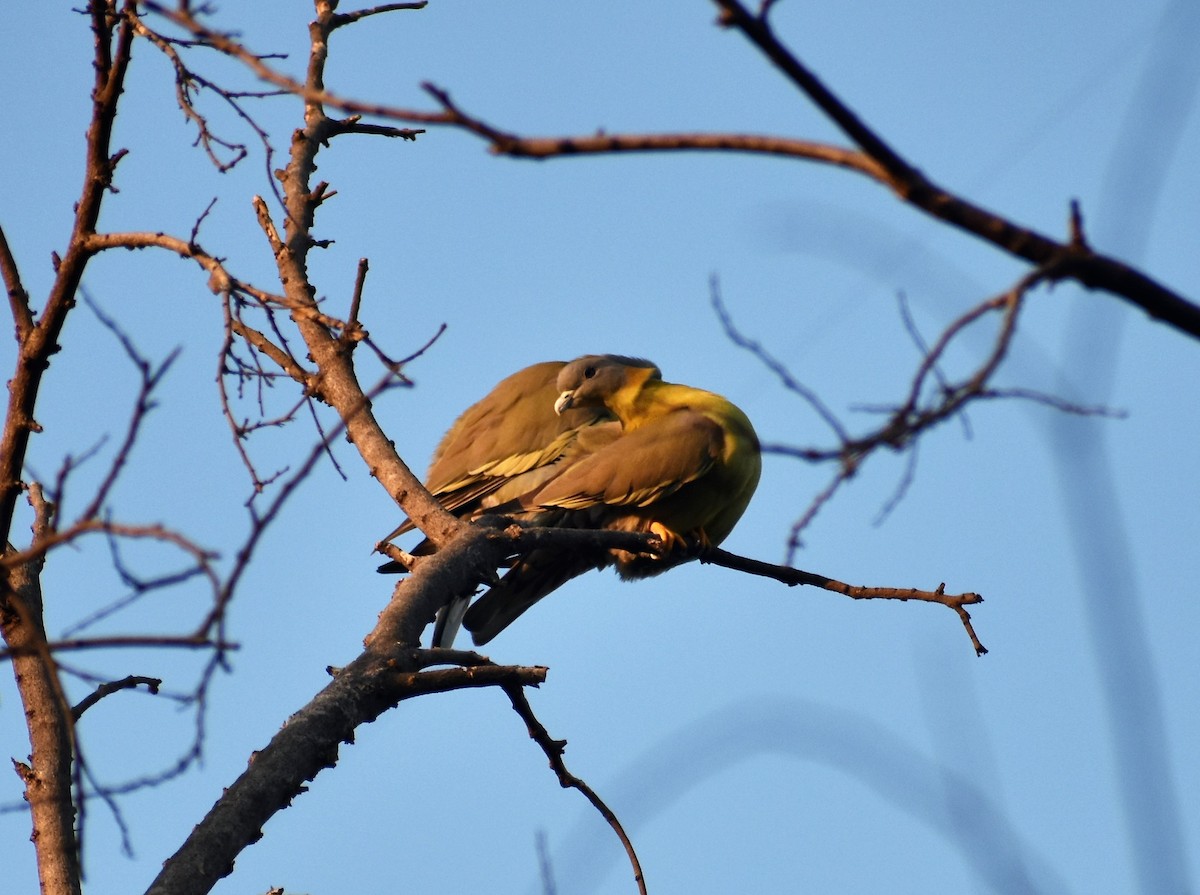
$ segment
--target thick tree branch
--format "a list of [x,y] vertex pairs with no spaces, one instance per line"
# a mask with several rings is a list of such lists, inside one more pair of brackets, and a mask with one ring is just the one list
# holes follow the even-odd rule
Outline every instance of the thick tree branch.
[[[40,581],[42,556],[34,556],[9,569],[6,578],[10,589],[0,596],[0,630],[9,651],[26,719],[30,745],[30,763],[14,761],[14,766],[25,787],[25,799],[29,803],[41,890],[44,895],[79,895],[81,889],[79,847],[75,831],[75,806],[72,794],[74,749],[71,711],[46,642]],[[36,490],[32,495],[35,508],[35,541],[50,526],[51,508]]]
[[264,202],[257,203],[260,224],[272,247],[294,321],[321,375],[321,397],[338,412],[350,441],[354,443],[371,473],[435,544],[442,545],[459,532],[463,524],[444,510],[407,466],[371,412],[370,400],[358,382],[351,349],[317,315],[317,306],[307,270],[308,253],[315,243],[310,231],[322,196],[310,186],[317,155],[328,132],[328,121],[320,100],[314,99],[324,91],[324,70],[336,4],[317,0],[317,17],[310,25],[311,49],[305,83],[305,125],[291,142],[290,162],[280,177],[284,192],[286,213],[283,238],[277,233]]
[[426,83],[426,90],[444,107],[444,121],[485,139],[495,154],[538,160],[610,153],[660,151],[729,151],[771,154],[831,164],[860,172],[892,190],[900,199],[1015,256],[1039,266],[1056,265],[1060,278],[1072,279],[1089,288],[1102,290],[1123,298],[1155,318],[1200,339],[1200,307],[1135,268],[1092,250],[1081,236],[1077,207],[1072,212],[1072,235],[1064,242],[1018,225],[939,186],[901,156],[844,104],[778,40],[764,18],[750,14],[737,0],[714,0],[722,10],[722,23],[741,30],[861,149],[851,149],[808,141],[758,135],[722,134],[604,134],[531,138],[499,129],[461,110],[442,89]]
[[262,826],[274,813],[286,807],[322,769],[335,764],[340,743],[353,742],[355,728],[374,719],[401,700],[426,693],[466,687],[535,685],[544,679],[545,669],[480,666],[474,656],[471,667],[418,673],[432,661],[445,661],[451,652],[417,650],[418,636],[448,595],[473,590],[483,571],[501,561],[504,548],[484,531],[465,527],[463,532],[396,587],[395,595],[366,639],[366,649],[305,706],[253,758],[246,771],[226,789],[147,891],[153,895],[197,895],[208,892],[217,880],[231,872],[237,854],[261,837]]
[[[93,0],[89,8],[94,42],[92,117],[86,136],[86,170],[67,247],[56,265],[55,278],[36,324],[6,241],[0,251],[0,266],[10,298],[19,339],[17,364],[9,384],[9,400],[0,437],[0,545],[8,543],[31,433],[39,430],[34,415],[44,373],[48,368],[92,252],[85,246],[86,237],[94,231],[101,206],[122,153],[111,154],[112,129],[132,50],[134,0],[125,0],[123,18],[116,15],[116,3]],[[13,664],[30,734],[31,764],[17,764],[30,802],[40,881],[43,895],[76,895],[80,890],[80,868],[72,792],[73,749],[70,710],[45,643],[39,579],[41,556],[6,567],[0,585],[0,628],[8,648],[15,651]],[[35,505],[34,543],[51,531],[52,509],[36,489],[30,491]]]

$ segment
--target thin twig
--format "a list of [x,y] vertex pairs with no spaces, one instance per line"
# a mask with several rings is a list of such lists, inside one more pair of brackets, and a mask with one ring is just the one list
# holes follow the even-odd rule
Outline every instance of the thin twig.
[[983,597],[976,593],[946,594],[944,582],[932,591],[909,588],[871,587],[855,586],[818,574],[785,566],[778,566],[738,555],[712,546],[700,554],[700,561],[751,574],[774,579],[790,586],[807,585],[818,587],[855,599],[882,599],[906,601],[912,600],[942,604],[954,610],[959,616],[977,654],[981,656],[988,652],[975,633],[965,606],[983,603]]
[[615,832],[626,851],[640,895],[646,895],[647,891],[641,866],[633,845],[616,815],[585,781],[569,772],[562,760],[567,741],[553,739],[534,713],[522,687],[504,684],[503,688],[518,716],[524,721],[530,737],[544,752],[562,787],[576,789],[590,802]]
[[773,373],[778,378],[785,389],[798,395],[809,404],[822,420],[831,428],[838,439],[843,442],[850,440],[848,434],[836,416],[814,391],[797,380],[782,362],[773,357],[759,342],[744,335],[736,326],[722,298],[719,279],[715,274],[710,277],[710,301],[727,336],[735,345],[748,351]]
[[339,13],[332,16],[329,26],[330,31],[359,21],[367,17],[397,11],[420,10],[427,6],[427,0],[417,0],[417,2],[402,2],[382,4],[377,6],[348,13]]
[[141,382],[133,411],[127,424],[125,437],[115,454],[104,479],[87,507],[80,515],[80,519],[90,519],[99,514],[128,460],[146,417],[155,406],[151,395],[170,369],[181,349],[177,347],[155,368],[138,352],[131,339],[121,328],[115,320],[104,313],[86,289],[81,289],[81,296],[103,326],[117,338],[130,361],[136,367]]
[[107,696],[126,689],[133,689],[140,685],[145,685],[151,694],[157,694],[162,684],[162,680],[157,678],[130,675],[122,679],[102,684],[72,708],[72,716],[75,721],[79,720],[83,713]]
[[5,236],[4,230],[0,226],[0,271],[8,296],[18,341],[22,341],[35,324],[29,302],[29,296],[22,284],[18,265]]

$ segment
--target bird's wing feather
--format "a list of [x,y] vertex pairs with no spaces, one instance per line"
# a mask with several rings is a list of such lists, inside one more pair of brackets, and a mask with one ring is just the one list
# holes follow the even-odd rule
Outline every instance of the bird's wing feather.
[[462,625],[471,632],[474,645],[483,646],[537,602],[567,581],[590,570],[605,565],[606,556],[603,552],[592,554],[578,551],[536,550],[521,560],[503,576],[501,580],[473,603],[463,616]]
[[682,407],[649,424],[630,431],[571,464],[525,502],[529,508],[580,509],[601,504],[616,506],[647,506],[705,475],[721,455],[725,434],[720,426],[702,414]]
[[[580,431],[610,417],[604,408],[584,407],[559,415],[554,412],[557,374],[565,364],[554,361],[536,364],[518,371],[500,382],[490,393],[463,412],[438,444],[426,477],[426,485],[449,512],[470,517],[482,510],[539,488],[552,473],[543,471],[570,453]],[[388,541],[414,528],[408,519],[382,540]]]
[[586,409],[558,416],[554,413],[553,404],[556,394],[556,377],[563,364],[559,362],[547,362],[530,366],[504,379],[487,395],[462,414],[438,444],[426,478],[427,486],[435,493],[450,492],[491,476],[507,478],[552,461],[570,441],[570,433],[579,426],[586,425],[603,414],[595,409]]

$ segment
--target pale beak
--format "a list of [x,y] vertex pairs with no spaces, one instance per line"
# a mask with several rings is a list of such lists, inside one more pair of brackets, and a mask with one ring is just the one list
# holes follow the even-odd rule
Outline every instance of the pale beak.
[[565,411],[571,408],[573,404],[574,393],[569,390],[561,393],[557,400],[555,401],[554,408],[556,415],[560,415]]

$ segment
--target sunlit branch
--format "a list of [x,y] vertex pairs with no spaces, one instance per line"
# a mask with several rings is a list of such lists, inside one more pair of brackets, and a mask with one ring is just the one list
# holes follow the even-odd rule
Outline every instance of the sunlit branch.
[[260,79],[301,98],[306,102],[337,109],[348,113],[388,119],[435,124],[449,123],[445,115],[343,97],[310,83],[301,82],[274,69],[264,61],[266,57],[251,51],[238,41],[226,34],[208,28],[186,7],[169,9],[156,2],[143,2],[147,11],[160,15],[191,34],[193,38],[242,63]]
[[399,11],[421,10],[427,6],[427,0],[418,0],[418,2],[400,2],[383,4],[347,13],[337,13],[332,16],[329,25],[330,31],[348,25],[353,24],[371,16]]
[[2,226],[0,228],[0,276],[3,280],[9,298],[9,302],[18,339],[22,341],[33,327],[34,323],[27,293],[22,284],[18,265],[9,245]]
[[907,601],[911,600],[941,604],[955,610],[978,656],[988,652],[976,635],[971,622],[971,618],[965,607],[982,603],[984,598],[977,593],[946,594],[943,583],[932,591],[909,588],[875,587],[855,586],[811,572],[767,563],[730,553],[719,548],[709,548],[700,554],[700,561],[759,576],[772,578],[789,586],[811,585],[855,599],[877,599]]

